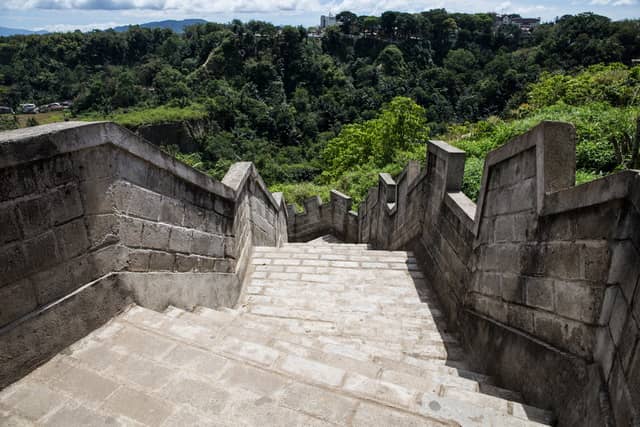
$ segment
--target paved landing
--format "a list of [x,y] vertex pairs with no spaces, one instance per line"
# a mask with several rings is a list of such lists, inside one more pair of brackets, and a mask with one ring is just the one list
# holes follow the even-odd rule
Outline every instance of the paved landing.
[[496,387],[491,377],[470,371],[456,336],[448,331],[434,295],[423,278],[410,252],[371,251],[364,245],[336,244],[325,240],[306,244],[289,244],[281,248],[256,248],[252,260],[253,268],[238,310],[216,310],[200,307],[191,312],[170,307],[162,314],[135,305],[100,329],[87,336],[26,377],[0,392],[0,425],[109,426],[407,426],[474,425],[497,426],[525,426],[551,423],[550,413],[523,404],[519,394]]

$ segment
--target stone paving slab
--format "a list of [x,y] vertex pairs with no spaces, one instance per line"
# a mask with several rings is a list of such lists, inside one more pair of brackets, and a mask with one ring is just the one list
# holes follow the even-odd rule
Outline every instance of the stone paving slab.
[[23,379],[0,392],[0,425],[32,426],[36,425],[161,426],[411,426],[497,425],[527,426],[552,421],[549,413],[519,403],[520,395],[493,386],[491,377],[465,370],[464,355],[454,334],[448,331],[434,294],[426,287],[410,253],[373,251],[362,245],[338,245],[326,241],[309,244],[288,244],[281,248],[255,248],[249,283],[238,310],[215,310],[199,307],[190,313],[170,306],[163,314],[135,306],[78,342]]

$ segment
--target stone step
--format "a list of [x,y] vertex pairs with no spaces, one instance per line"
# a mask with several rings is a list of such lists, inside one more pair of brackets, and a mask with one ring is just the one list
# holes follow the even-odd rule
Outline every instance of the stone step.
[[371,248],[371,245],[367,243],[354,243],[332,242],[322,241],[316,242],[313,241],[309,242],[288,242],[284,243],[282,247],[324,247],[329,246],[351,248],[349,247],[364,248]]
[[[263,253],[258,253],[252,260],[253,265],[283,265],[287,266],[296,265],[312,265],[325,267],[330,266],[341,268],[359,268],[364,267],[368,269],[383,268],[387,268],[387,264],[400,264],[408,269],[415,269],[416,261],[415,257],[405,256],[389,256],[381,254],[369,253],[362,253],[358,254],[350,253],[331,253],[321,254],[297,253],[275,252],[265,252]],[[369,265],[364,263],[381,263],[381,265]],[[301,261],[318,261],[304,263]]]
[[[351,244],[345,243],[324,243],[314,244],[310,242],[303,243],[287,242],[281,246],[275,249],[282,250],[286,250],[292,248],[329,248],[341,250],[347,250],[356,249],[377,251],[384,252],[403,252],[405,253],[410,251],[387,251],[374,249],[372,246],[366,243]],[[270,249],[274,249],[273,247],[258,247],[261,248]]]
[[[383,261],[376,259],[368,260],[314,259],[303,259],[281,258],[283,259],[254,258],[251,265],[258,274],[254,274],[253,278],[265,278],[267,273],[269,278],[288,280],[283,273],[289,273],[289,277],[296,273],[303,275],[292,280],[311,281],[318,281],[319,276],[311,276],[315,274],[326,276],[331,273],[335,277],[339,277],[363,280],[368,276],[370,282],[372,278],[383,276],[391,277],[397,275],[419,279],[422,273],[417,264],[400,261]],[[339,256],[328,255],[327,257],[336,258]]]
[[[355,342],[354,338],[347,338],[336,335],[332,341],[324,334],[314,334],[300,328],[290,328],[291,324],[286,322],[288,319],[275,319],[256,316],[249,314],[244,314],[239,316],[233,326],[246,328],[252,330],[258,330],[267,336],[276,336],[298,337],[303,336],[307,339],[315,339],[319,344],[323,338],[326,341],[336,343],[344,343]],[[215,310],[208,309],[203,307],[199,307],[192,313],[173,308],[167,310],[175,310],[178,316],[197,324],[212,329],[217,329],[221,326],[217,320],[211,321],[206,317],[212,316]],[[384,355],[389,357],[394,356],[402,358],[402,350],[399,346],[397,352],[390,352],[388,348],[384,350],[379,350],[375,353],[379,356]],[[356,339],[360,344],[368,342],[364,336],[363,339]],[[443,360],[438,362],[441,365],[447,362]],[[434,347],[437,347],[438,343],[434,343]],[[388,346],[388,342],[383,343]],[[304,328],[304,324],[300,327]]]
[[[324,342],[306,337],[301,337],[278,330],[266,328],[262,325],[249,322],[233,324],[230,329],[223,332],[230,336],[238,337],[248,341],[254,342],[322,362],[341,368],[348,366],[351,370],[375,378],[381,373],[383,379],[389,376],[397,379],[396,384],[415,387],[418,383],[422,390],[430,389],[436,393],[440,386],[460,387],[466,390],[486,392],[496,397],[505,398],[518,402],[522,401],[521,397],[516,393],[493,386],[489,377],[458,369],[443,366],[439,369],[425,370],[409,365],[409,373],[398,371],[371,361],[368,354],[361,351],[356,347],[347,345],[340,341],[325,340]],[[217,323],[212,324],[207,320],[196,314],[172,308],[178,317],[193,323],[213,329],[217,328]],[[197,312],[202,314],[213,310],[200,307]]]
[[[393,304],[402,304],[396,309],[404,311],[411,305],[416,306],[421,303],[426,307],[438,303],[435,294],[425,294],[413,289],[409,289],[404,286],[397,286],[390,283],[387,287],[364,282],[349,282],[344,279],[332,282],[320,282],[272,278],[266,279],[258,279],[254,277],[247,287],[247,295],[260,295],[266,297],[289,297],[293,295],[303,298],[315,300],[317,304],[322,305],[324,301],[330,301],[334,299],[342,301],[370,301],[376,303],[383,303],[389,308],[393,308]],[[365,287],[372,293],[367,294]]]
[[344,306],[338,302],[326,304],[322,303],[313,308],[311,300],[306,303],[301,301],[287,305],[280,303],[267,304],[262,302],[254,304],[252,298],[248,295],[247,302],[242,305],[244,311],[263,316],[286,318],[295,318],[309,320],[339,321],[347,316],[351,322],[362,323],[368,320],[380,324],[386,324],[385,327],[398,328],[404,325],[408,328],[420,329],[425,328],[430,328],[444,322],[444,316],[439,310],[429,309],[416,305],[414,310],[387,310],[391,307],[371,302],[362,302]]
[[222,328],[232,323],[238,316],[239,312],[232,310],[218,310],[210,309],[200,306],[194,308],[193,312],[188,311],[169,305],[164,312],[167,316],[177,318],[186,315],[194,315],[193,319],[198,319],[202,321],[202,326],[208,326],[212,328]]
[[338,335],[300,333],[299,329],[293,329],[286,327],[282,327],[278,324],[265,323],[263,318],[243,315],[244,322],[243,326],[249,329],[254,329],[281,336],[295,337],[301,340],[311,340],[318,343],[317,347],[321,347],[326,344],[345,345],[367,354],[368,358],[375,363],[408,373],[415,374],[417,369],[448,371],[448,374],[457,375],[456,371],[465,371],[464,362],[440,359],[420,359],[404,355],[400,346],[395,347],[388,342],[378,341],[353,337],[345,337]]
[[[259,315],[252,313],[246,313],[256,321],[281,327],[294,334],[302,334],[318,337],[322,336],[341,337],[352,339],[357,339],[370,343],[378,342],[381,348],[387,348],[386,354],[391,350],[398,354],[404,354],[423,359],[446,359],[450,361],[462,361],[465,357],[464,351],[457,342],[445,343],[441,340],[431,341],[424,339],[417,335],[410,337],[407,330],[382,326],[375,328],[365,322],[355,324],[347,322],[343,324],[324,320],[309,320]],[[438,329],[435,325],[423,327],[422,333],[439,334]]]
[[412,252],[400,251],[388,251],[374,250],[363,248],[342,248],[338,246],[285,246],[280,248],[264,247],[258,247],[254,248],[253,258],[266,259],[319,259],[349,261],[349,257],[359,257],[365,259],[352,259],[352,261],[372,261],[378,259],[389,262],[404,262],[415,263],[415,258]]
[[363,301],[352,304],[352,310],[341,302],[337,301],[318,302],[317,307],[312,307],[312,302],[293,302],[289,305],[265,303],[263,297],[270,298],[266,295],[246,294],[246,301],[240,305],[244,312],[251,312],[256,315],[286,318],[297,318],[307,320],[322,320],[334,322],[342,320],[344,324],[348,321],[359,323],[370,321],[381,327],[412,329],[423,329],[443,331],[447,330],[444,314],[437,310],[430,311],[426,306],[415,306],[411,309],[407,309],[384,304],[379,304],[374,301]]
[[[422,337],[438,337],[450,343],[456,343],[456,337],[451,333],[446,331],[445,319],[439,318],[418,317],[402,316],[400,312],[392,315],[385,312],[372,313],[343,310],[338,309],[319,311],[307,308],[293,308],[263,305],[241,306],[243,311],[254,316],[276,319],[290,319],[304,321],[329,322],[338,325],[341,331],[370,331],[368,335],[374,339],[380,336],[377,330],[387,331],[383,335],[400,340],[407,338],[418,340]],[[393,336],[394,332],[405,335]]]
[[[267,419],[270,426],[307,426],[328,427],[332,425],[365,426],[372,415],[420,425],[450,425],[444,420],[432,419],[368,402],[327,387],[306,384],[279,373],[232,358],[226,357],[186,344],[184,340],[174,341],[166,336],[115,319],[113,323],[80,341],[39,370],[13,395],[5,399],[0,392],[0,425],[35,425],[18,415],[5,418],[3,402],[14,404],[20,413],[27,415],[49,413],[42,424],[63,426],[72,425],[154,425],[168,426],[205,425],[227,427],[264,425]],[[164,321],[151,313],[144,321],[149,325],[158,325]],[[177,318],[168,318],[175,323]]]
[[533,425],[532,414],[541,421],[545,421],[546,412],[517,403],[484,395],[477,397],[477,393],[450,386],[440,387],[439,393],[426,392],[413,388],[406,387],[380,379],[375,379],[310,359],[227,335],[214,338],[209,330],[186,321],[180,318],[174,318],[157,313],[153,314],[144,309],[136,308],[122,315],[122,320],[130,324],[166,337],[198,346],[230,359],[247,363],[285,376],[304,383],[338,391],[355,398],[369,400],[413,413],[437,419],[448,419],[464,424],[478,421],[478,416],[494,425]]
[[[247,286],[247,295],[257,295],[251,300],[270,303],[272,298],[287,298],[296,301],[296,299],[312,303],[314,307],[322,307],[336,302],[345,303],[352,301],[359,301],[380,304],[386,308],[393,308],[397,311],[401,310],[406,314],[412,314],[414,307],[423,307],[429,309],[438,309],[439,303],[436,295],[431,292],[425,292],[420,289],[408,289],[403,287],[390,285],[383,287],[379,285],[355,283],[350,283],[348,287],[341,283],[332,285],[328,284],[309,283],[303,284],[292,281],[261,278],[256,278],[254,272],[253,282]],[[341,295],[335,295],[335,289],[341,289]],[[306,289],[304,293],[299,292],[301,288]]]
[[[399,285],[400,280],[391,278],[386,286],[364,281],[351,281],[343,277],[334,280],[331,276],[324,282],[295,280],[280,278],[256,278],[255,272],[247,288],[247,295],[259,295],[266,299],[271,297],[304,299],[320,306],[326,305],[332,301],[339,301],[345,304],[356,304],[361,301],[376,304],[408,314],[412,312],[427,313],[438,306],[438,301],[436,295],[432,293],[426,293],[416,289],[407,287],[406,284]],[[416,310],[419,306],[424,308]]]
[[[318,247],[297,248],[285,246],[281,248],[266,248],[261,251],[256,251],[255,254],[286,254],[292,255],[297,254],[301,257],[308,255],[322,255],[332,254],[348,256],[354,256],[377,257],[387,259],[415,259],[414,253],[406,251],[391,251],[375,250],[363,248]],[[274,255],[277,257],[282,257],[279,255]]]
[[[296,298],[314,301],[319,305],[326,304],[330,301],[340,301],[344,303],[354,303],[359,301],[372,302],[392,306],[399,303],[403,309],[420,306],[435,308],[439,303],[436,294],[406,284],[410,280],[406,277],[394,277],[386,278],[382,275],[375,275],[369,280],[361,278],[356,279],[340,275],[325,275],[324,281],[312,280],[318,278],[316,274],[310,275],[310,280],[303,280],[301,276],[295,279],[273,277],[274,273],[262,272],[254,272],[248,285],[249,294],[262,295],[266,297]],[[299,273],[279,273],[287,276]],[[385,280],[384,285],[375,281]],[[317,296],[322,296],[323,300],[318,300]],[[261,277],[260,273],[265,273],[265,277]],[[302,288],[306,292],[299,292]]]
[[[490,425],[504,424],[503,420],[492,415],[480,416],[485,410],[492,409],[499,414],[511,414],[524,408],[520,394],[494,386],[490,378],[464,371],[466,357],[455,335],[448,333],[445,317],[439,307],[437,296],[427,285],[412,253],[404,251],[376,251],[364,245],[350,245],[319,242],[310,244],[287,244],[280,248],[256,248],[248,287],[243,298],[241,321],[230,326],[237,337],[339,368],[344,366],[350,374],[362,376],[361,381],[369,385],[369,392],[378,386],[370,381],[378,381],[409,390],[418,390],[427,405],[419,399],[421,413],[426,416],[436,415],[437,398],[471,401],[463,392],[483,395],[472,406],[481,408],[478,413],[472,407],[456,413],[465,405],[448,408],[447,417],[464,425],[470,423],[466,415],[474,413]],[[439,370],[453,369],[451,364],[467,377],[465,382],[441,377]],[[549,413],[526,408],[542,420],[549,421]],[[335,357],[343,357],[340,365],[327,354],[333,352]],[[263,341],[264,334],[275,338]],[[381,394],[388,386],[383,384]]]

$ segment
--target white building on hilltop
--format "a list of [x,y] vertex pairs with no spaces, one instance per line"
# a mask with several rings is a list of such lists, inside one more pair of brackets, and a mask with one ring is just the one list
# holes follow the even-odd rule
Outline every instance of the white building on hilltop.
[[320,28],[323,29],[332,26],[337,25],[337,20],[335,16],[334,16],[330,13],[328,16],[322,15],[320,21]]

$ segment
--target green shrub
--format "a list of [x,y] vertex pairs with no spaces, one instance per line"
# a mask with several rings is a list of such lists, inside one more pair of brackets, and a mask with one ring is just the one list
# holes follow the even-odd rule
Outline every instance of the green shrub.
[[484,165],[484,160],[477,157],[468,157],[466,160],[464,174],[462,190],[470,199],[477,200],[480,188]]
[[33,117],[29,117],[26,122],[26,126],[28,127],[32,127],[37,126],[39,125],[38,121],[34,118]]
[[0,115],[0,131],[16,129],[20,126],[19,125],[17,119],[14,115]]
[[603,102],[593,103],[577,106],[570,106],[561,102],[538,110],[532,110],[528,116],[520,119],[507,121],[499,119],[467,125],[452,127],[447,137],[451,144],[466,151],[468,156],[467,164],[465,168],[464,191],[469,197],[475,200],[480,182],[482,170],[478,162],[485,158],[488,152],[504,144],[516,136],[529,130],[541,122],[547,120],[565,121],[575,125],[577,138],[576,155],[577,169],[581,170],[582,177],[590,176],[597,177],[625,167],[628,163],[636,125],[636,118],[640,112],[639,107],[615,107]]
[[554,105],[561,102],[571,105],[578,106],[594,102],[604,102],[614,106],[628,106],[638,102],[637,95],[640,88],[640,66],[630,68],[620,63],[594,65],[575,75],[556,74],[547,72],[543,73],[538,81],[530,86],[528,97],[530,104],[537,108],[541,108]]
[[589,171],[578,169],[576,172],[576,185],[578,185],[592,181],[602,177],[603,175],[601,174]]
[[323,202],[328,202],[330,199],[330,190],[332,189],[330,186],[320,185],[308,182],[303,183],[283,184],[275,184],[271,186],[269,190],[272,192],[281,192],[284,194],[285,202],[288,204],[295,204],[297,212],[302,212],[305,200],[312,197],[320,196]]
[[410,99],[405,97],[396,97],[388,104],[383,107],[375,119],[344,126],[338,136],[328,141],[323,153],[323,158],[327,166],[323,174],[323,182],[330,182],[342,176],[357,167],[368,165],[372,168],[383,168],[396,160],[399,152],[417,153],[420,149],[415,145],[424,145],[429,134],[429,129],[426,123],[424,108],[420,106]]
[[118,112],[108,115],[98,115],[92,114],[85,117],[86,119],[97,120],[108,120],[113,121],[121,125],[134,128],[143,125],[149,124],[177,122],[200,119],[205,117],[207,113],[202,105],[198,104],[192,104],[182,107],[175,105],[171,106],[167,105],[152,108],[148,108]]

